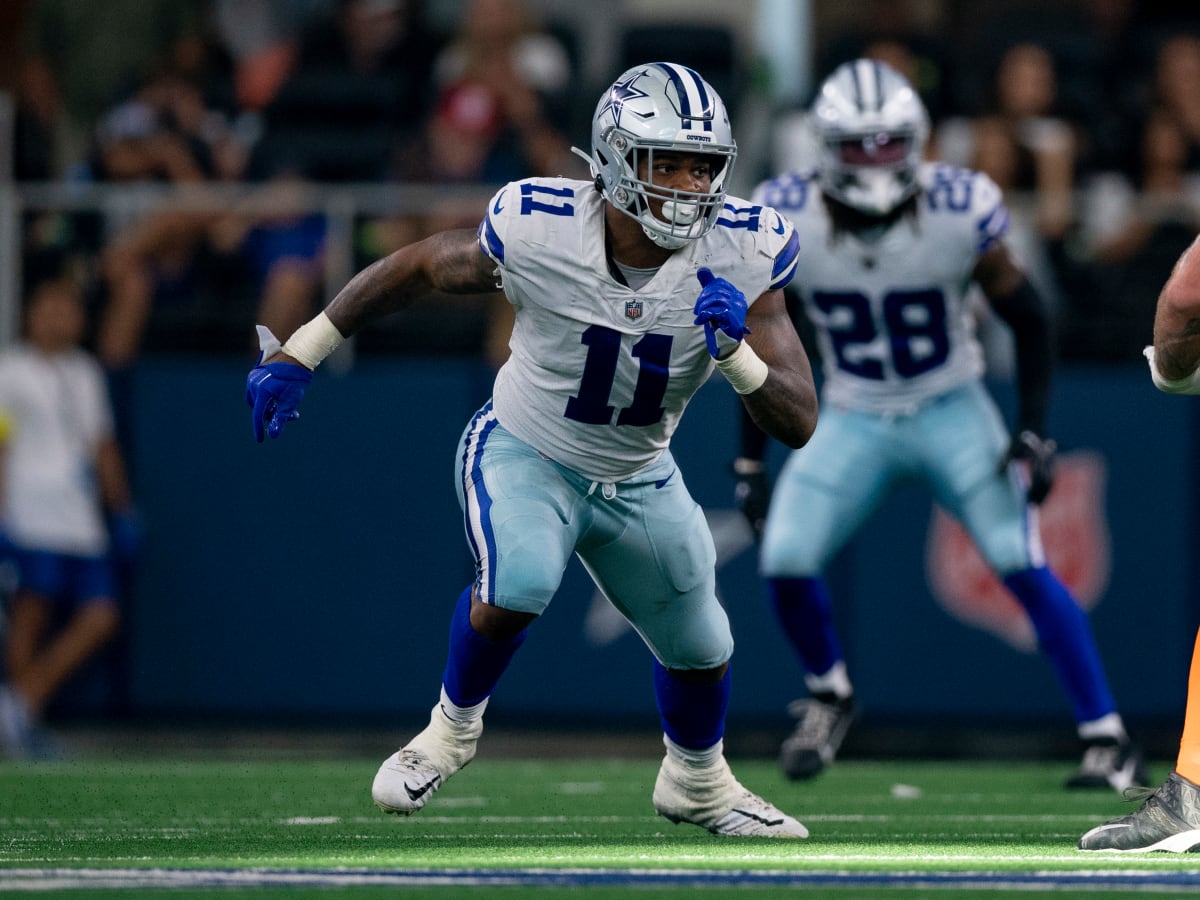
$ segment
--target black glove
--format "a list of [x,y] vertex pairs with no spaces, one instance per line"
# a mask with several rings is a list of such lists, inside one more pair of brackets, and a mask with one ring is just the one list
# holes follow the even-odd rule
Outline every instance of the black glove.
[[769,480],[762,462],[740,456],[733,463],[732,470],[736,480],[734,500],[753,530],[756,540],[761,540],[769,507],[770,495]]
[[1002,461],[1000,471],[1003,472],[1010,462],[1021,461],[1028,464],[1030,483],[1028,494],[1029,501],[1034,504],[1040,504],[1050,492],[1053,482],[1054,459],[1057,447],[1055,441],[1042,438],[1032,431],[1024,430],[1014,436],[1009,448]]

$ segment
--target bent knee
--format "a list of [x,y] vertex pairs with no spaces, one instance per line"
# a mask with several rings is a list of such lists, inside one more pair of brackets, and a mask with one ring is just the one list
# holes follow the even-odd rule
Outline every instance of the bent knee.
[[481,636],[491,641],[502,642],[513,639],[533,621],[537,618],[537,614],[511,610],[483,603],[473,598],[470,613],[470,623],[473,630]]
[[763,575],[768,578],[781,577],[813,577],[823,572],[827,559],[827,553],[817,540],[799,541],[787,539],[773,539],[768,535],[763,543],[760,558],[760,567]]
[[1001,577],[1030,568],[1032,564],[1032,553],[1024,534],[1012,534],[1010,535],[995,535],[985,541],[980,541],[978,545],[981,553],[992,570]]

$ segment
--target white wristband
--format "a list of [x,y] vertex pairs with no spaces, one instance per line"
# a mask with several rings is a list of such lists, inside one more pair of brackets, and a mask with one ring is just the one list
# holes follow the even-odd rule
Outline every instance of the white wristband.
[[1155,352],[1153,346],[1147,346],[1142,353],[1149,363],[1152,379],[1156,387],[1163,392],[1175,394],[1200,394],[1200,368],[1181,379],[1166,379],[1159,371],[1155,362]]
[[746,342],[742,341],[728,357],[716,360],[716,365],[737,393],[744,395],[752,393],[761,387],[767,379],[769,371],[767,365]]
[[346,339],[333,324],[324,311],[323,311],[295,331],[282,347],[283,352],[300,362],[308,369],[313,370]]

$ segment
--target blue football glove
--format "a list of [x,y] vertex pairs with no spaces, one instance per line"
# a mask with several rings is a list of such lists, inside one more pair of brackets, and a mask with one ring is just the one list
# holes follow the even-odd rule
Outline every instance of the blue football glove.
[[723,359],[730,355],[736,347],[750,331],[745,324],[748,307],[745,295],[724,278],[715,277],[709,268],[702,268],[696,273],[702,289],[694,306],[695,324],[704,326],[708,351],[714,359]]
[[281,350],[280,342],[265,326],[257,326],[260,344],[259,362],[247,377],[246,401],[253,411],[253,425],[255,441],[262,443],[266,432],[273,438],[281,436],[285,423],[299,418],[298,406],[308,385],[312,381],[313,373],[298,363],[280,361],[263,365],[262,360]]

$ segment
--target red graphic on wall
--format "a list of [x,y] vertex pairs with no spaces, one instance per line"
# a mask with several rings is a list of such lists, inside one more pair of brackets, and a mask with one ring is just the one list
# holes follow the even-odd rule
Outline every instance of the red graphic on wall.
[[[1111,566],[1110,537],[1105,511],[1106,464],[1101,454],[1089,451],[1075,451],[1057,457],[1053,489],[1043,505],[1033,508],[1048,563],[1085,611],[1094,608],[1108,586]],[[937,603],[962,622],[993,633],[1019,650],[1032,653],[1036,648],[1036,636],[1030,620],[1019,603],[992,572],[962,526],[935,503],[928,536],[926,559],[928,581]]]

